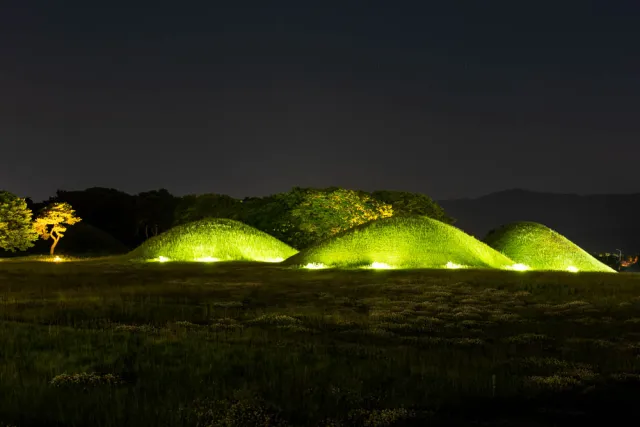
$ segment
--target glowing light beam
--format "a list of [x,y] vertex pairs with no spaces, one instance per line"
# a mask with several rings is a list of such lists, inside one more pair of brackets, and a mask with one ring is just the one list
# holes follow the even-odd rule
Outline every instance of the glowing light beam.
[[376,269],[393,269],[394,267],[388,264],[379,262],[374,262],[367,268]]
[[450,260],[445,266],[448,269],[460,269],[465,268],[465,266],[451,262]]
[[514,264],[514,265],[507,267],[507,269],[515,271],[527,271],[531,269],[529,266],[522,264]]
[[215,257],[208,256],[206,257],[197,258],[196,261],[199,262],[205,262],[209,263],[212,262],[216,262],[220,261],[220,259]]
[[320,263],[308,263],[302,268],[309,269],[323,269],[327,267],[324,264]]

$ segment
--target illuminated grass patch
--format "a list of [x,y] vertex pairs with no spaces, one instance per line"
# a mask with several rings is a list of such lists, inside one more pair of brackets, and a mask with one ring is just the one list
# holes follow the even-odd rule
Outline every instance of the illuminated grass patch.
[[565,237],[541,224],[529,222],[518,222],[503,226],[491,232],[485,239],[485,243],[509,257],[521,265],[525,265],[534,270],[552,270],[572,272],[613,272],[615,271],[599,261]]
[[267,234],[242,223],[228,219],[206,219],[175,227],[147,241],[130,253],[131,258],[145,260],[161,262],[174,261],[211,263],[221,261],[243,261],[280,262],[298,252],[284,243]]
[[532,269],[527,265],[520,263],[516,263],[516,264],[506,267],[506,269],[516,271],[527,271]]
[[287,265],[305,267],[320,265],[330,268],[360,268],[383,269],[432,268],[505,268],[516,263],[512,260],[458,229],[454,227],[426,217],[387,218],[365,224],[335,236],[303,251],[283,263]]
[[317,263],[309,263],[305,265],[304,264],[303,268],[310,269],[323,269],[327,267],[323,264]]

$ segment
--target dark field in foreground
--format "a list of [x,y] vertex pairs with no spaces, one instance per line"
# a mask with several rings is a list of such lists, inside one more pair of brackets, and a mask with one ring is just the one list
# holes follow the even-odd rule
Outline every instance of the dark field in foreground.
[[0,261],[0,425],[31,426],[335,426],[458,425],[470,422],[520,426],[612,421],[632,413],[640,395],[640,275],[480,271],[322,271],[289,270],[273,265],[239,264],[128,264],[105,260],[64,263]]

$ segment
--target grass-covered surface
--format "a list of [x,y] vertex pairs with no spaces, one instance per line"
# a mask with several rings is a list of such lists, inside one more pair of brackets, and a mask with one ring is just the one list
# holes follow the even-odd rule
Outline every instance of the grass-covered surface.
[[121,263],[107,260],[59,263],[0,261],[0,425],[29,426],[336,426],[463,425],[476,421],[483,425],[528,426],[610,423],[634,413],[640,393],[640,275],[584,274],[485,270],[351,271],[286,269],[278,265],[249,263]]
[[485,243],[509,257],[515,261],[536,270],[547,270],[597,272],[616,272],[595,258],[575,244],[555,231],[539,223],[527,222],[518,222],[506,225],[490,232],[484,240]]
[[514,264],[513,261],[457,228],[426,217],[399,217],[379,220],[356,227],[317,244],[286,260],[286,265],[320,265],[328,267],[349,268],[383,264],[395,268],[444,268],[448,265],[457,267],[486,268],[505,268]]
[[132,259],[144,259],[149,260],[161,257],[171,261],[247,261],[280,262],[298,252],[279,240],[261,231],[240,222],[228,219],[215,219],[211,218],[177,226],[147,241],[129,254]]

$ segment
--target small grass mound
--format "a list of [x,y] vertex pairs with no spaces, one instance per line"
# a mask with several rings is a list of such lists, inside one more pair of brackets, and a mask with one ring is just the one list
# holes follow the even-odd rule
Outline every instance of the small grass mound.
[[575,244],[560,234],[541,224],[530,222],[516,222],[498,228],[490,232],[483,241],[488,245],[519,263],[523,264],[534,270],[550,270],[574,272],[616,272],[599,261]]
[[148,240],[136,249],[130,253],[131,258],[136,259],[166,261],[197,261],[204,262],[227,261],[247,261],[280,262],[297,253],[295,249],[267,234],[254,228],[234,220],[210,218],[178,226]]
[[325,267],[344,268],[368,267],[377,269],[398,268],[507,268],[515,263],[509,258],[454,227],[427,217],[403,217],[401,218],[387,218],[361,225],[319,243],[286,260],[285,265],[319,268]]

